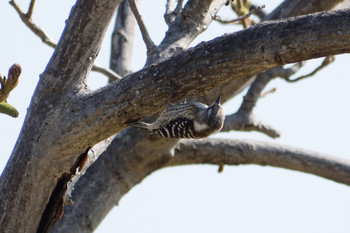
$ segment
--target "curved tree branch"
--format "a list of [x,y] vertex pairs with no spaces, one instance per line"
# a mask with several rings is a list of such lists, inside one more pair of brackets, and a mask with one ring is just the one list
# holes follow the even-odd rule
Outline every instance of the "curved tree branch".
[[175,150],[175,156],[166,163],[163,167],[191,164],[223,164],[230,165],[253,164],[278,167],[312,174],[350,186],[350,161],[341,159],[331,156],[310,151],[299,149],[292,147],[271,143],[248,140],[211,139],[210,139],[203,139],[192,141],[181,141]]
[[[66,206],[63,220],[54,228],[54,232],[65,232],[69,231],[80,233],[93,231],[106,214],[107,210],[118,204],[119,200],[131,189],[154,171],[167,167],[194,164],[208,164],[229,165],[256,164],[264,166],[274,166],[309,173],[341,183],[350,185],[350,162],[330,156],[278,144],[247,140],[209,139],[181,141],[176,147],[174,156],[164,153],[161,148],[154,147],[154,151],[146,150],[147,156],[142,156],[137,147],[128,149],[130,153],[135,153],[134,158],[130,158],[121,147],[117,147],[118,143],[130,143],[137,140],[131,137],[125,137],[136,131],[130,132],[124,131],[113,140],[115,140],[108,149],[114,151],[115,156],[102,156],[94,163],[76,186],[73,194],[74,206]],[[103,209],[106,211],[92,211],[97,209]],[[149,143],[154,139],[148,139]],[[110,150],[104,153],[109,154]]]

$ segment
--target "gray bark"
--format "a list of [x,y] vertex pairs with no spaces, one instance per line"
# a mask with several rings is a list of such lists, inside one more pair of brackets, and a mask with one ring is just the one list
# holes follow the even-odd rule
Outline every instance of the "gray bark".
[[128,1],[124,1],[119,5],[118,9],[115,25],[112,36],[111,47],[110,68],[122,76],[124,76],[132,72],[132,57],[134,33],[134,29],[136,24],[134,17],[130,9]]
[[[175,101],[192,96],[208,93],[211,89],[231,80],[235,80],[277,66],[289,63],[328,55],[349,52],[350,11],[342,11],[320,14],[274,22],[263,23],[246,30],[219,38],[182,53],[171,59],[139,71],[96,91],[89,91],[85,83],[91,68],[100,48],[103,37],[120,1],[101,1],[81,0],[73,7],[65,29],[52,57],[41,77],[30,106],[19,138],[0,180],[0,232],[48,232],[60,217],[64,203],[63,196],[67,188],[67,184],[77,171],[83,169],[90,147],[124,129],[129,121],[135,121],[161,110],[166,105],[168,98],[166,88],[170,87],[174,89],[173,100]],[[120,162],[109,166],[119,166],[119,176],[122,183],[117,200],[129,189],[151,172],[163,166],[171,157],[167,150],[171,141],[160,144],[161,140],[156,139],[160,146],[155,149],[149,148],[141,152],[153,156],[143,157],[137,145],[129,148],[133,157],[119,157]],[[123,130],[114,140],[136,141],[140,138],[131,138]],[[155,140],[144,136],[145,132],[140,133],[131,128],[146,141]],[[96,227],[96,220],[90,228]]]
[[[136,184],[144,178],[150,173],[163,166],[170,157],[171,149],[177,142],[162,139],[148,138],[144,131],[140,131],[136,129],[128,128],[118,135],[107,149],[96,162],[87,172],[79,182],[73,195],[75,202],[75,206],[67,206],[63,218],[55,228],[55,232],[58,232],[73,228],[75,232],[89,232],[93,230],[115,204],[117,204],[121,197]],[[220,90],[224,95],[226,99],[239,90],[247,82],[247,76],[243,76],[221,86]],[[187,46],[175,45],[173,48],[171,43],[168,43],[169,51],[173,51],[179,46],[182,51]],[[204,101],[211,102],[210,98],[214,98],[214,94]],[[91,205],[86,203],[91,203],[92,199],[96,204]],[[150,148],[159,148],[154,151]],[[135,169],[135,164],[139,164],[136,168]],[[174,53],[169,53],[167,57]]]
[[175,156],[170,159],[163,167],[193,164],[221,164],[236,165],[253,164],[265,166],[271,166],[289,169],[303,172],[315,175],[348,185],[350,185],[350,162],[346,160],[323,154],[282,145],[264,142],[245,140],[238,140],[218,139],[216,140],[206,139],[194,141],[185,140],[179,143],[175,151]]
[[[104,34],[111,19],[115,13],[115,9],[121,1],[86,1],[78,1],[72,9],[70,16],[66,23],[66,27],[54,53],[41,77],[33,97],[20,135],[10,158],[2,174],[0,182],[0,232],[46,232],[57,220],[61,213],[63,204],[59,198],[55,203],[55,195],[50,195],[54,192],[58,197],[64,188],[66,180],[75,172],[77,156],[85,151],[78,143],[70,148],[58,141],[64,137],[65,131],[70,131],[72,127],[69,122],[61,123],[56,121],[66,103],[77,97],[80,91],[85,91],[85,80],[99,51]],[[47,204],[51,198],[52,205]]]

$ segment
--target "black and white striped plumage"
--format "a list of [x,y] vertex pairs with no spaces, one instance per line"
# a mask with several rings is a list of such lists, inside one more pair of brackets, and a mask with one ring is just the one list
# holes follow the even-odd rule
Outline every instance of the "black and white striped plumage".
[[212,132],[218,131],[222,128],[224,121],[224,113],[220,103],[220,95],[215,103],[211,107],[199,102],[185,103],[180,103],[175,105],[171,104],[165,109],[157,120],[151,124],[142,122],[136,122],[131,124],[131,125],[149,130],[155,134],[168,138],[201,138],[209,136]]

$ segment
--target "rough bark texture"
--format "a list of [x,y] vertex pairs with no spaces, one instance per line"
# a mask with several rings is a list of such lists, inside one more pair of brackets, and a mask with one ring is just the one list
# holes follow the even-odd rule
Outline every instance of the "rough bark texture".
[[[41,217],[53,191],[60,181],[71,174],[70,170],[77,158],[86,148],[73,148],[74,155],[65,150],[65,146],[56,141],[64,136],[63,127],[69,131],[72,126],[67,121],[65,127],[54,122],[60,114],[66,103],[70,101],[77,89],[82,87],[82,81],[86,78],[100,47],[107,26],[114,14],[119,1],[77,1],[73,8],[60,41],[45,71],[42,75],[33,97],[19,138],[0,180],[0,232],[37,232]],[[59,215],[59,209],[55,209],[53,215]]]
[[[60,117],[61,122],[69,119],[75,128],[63,133],[63,136],[70,135],[69,139],[65,137],[59,141],[72,147],[96,143],[126,127],[129,122],[136,121],[164,108],[168,100],[169,88],[173,89],[172,101],[175,102],[188,97],[206,94],[213,88],[231,80],[261,72],[273,67],[304,60],[321,57],[331,54],[345,53],[350,51],[349,38],[349,10],[343,10],[332,12],[327,12],[274,22],[265,22],[240,32],[223,36],[209,42],[205,42],[166,61],[147,67],[105,87],[95,92],[84,95],[69,104],[68,108],[64,109]],[[69,114],[73,108],[74,114]],[[79,145],[74,144],[79,141]]]
[[[177,142],[162,139],[146,137],[145,132],[132,128],[128,128],[117,135],[109,147],[96,162],[87,172],[77,184],[76,190],[73,194],[74,206],[67,206],[62,221],[55,227],[55,232],[61,232],[67,229],[73,228],[77,232],[89,232],[86,226],[92,226],[91,232],[108,212],[120,199],[125,193],[149,174],[155,170],[164,166],[171,157],[169,149],[174,146]],[[227,83],[220,88],[226,99],[241,89],[247,81],[247,76],[241,76]],[[173,48],[170,42],[168,51],[175,52],[177,45]],[[202,101],[211,101],[215,94],[211,94],[208,99]],[[91,202],[92,199],[97,205],[86,204]],[[313,8],[313,11],[323,10],[321,8]],[[151,148],[160,148],[155,151],[149,151]],[[187,47],[179,47],[180,51]],[[287,17],[288,13],[282,16]],[[175,53],[168,53],[169,56]],[[334,0],[332,4],[337,4]],[[270,40],[265,43],[269,44]],[[276,46],[276,49],[280,47]],[[303,1],[298,2],[303,3]]]
[[[168,100],[169,88],[173,89],[173,102],[189,97],[206,94],[213,88],[232,80],[238,80],[273,67],[293,62],[334,54],[350,52],[350,10],[328,12],[274,22],[266,22],[240,32],[224,36],[198,46],[161,63],[149,66],[124,78],[96,91],[89,91],[85,83],[87,77],[100,48],[103,37],[120,1],[106,1],[79,0],[73,7],[65,29],[53,55],[41,77],[30,106],[19,138],[0,180],[0,232],[47,232],[61,216],[64,201],[62,196],[66,189],[69,180],[77,171],[83,169],[90,147],[124,129],[129,121],[135,121],[159,111],[165,106]],[[118,134],[107,151],[112,150],[117,154],[117,163],[107,164],[116,171],[119,178],[116,182],[118,189],[115,196],[104,197],[115,203],[132,187],[153,171],[164,166],[172,158],[169,150],[178,142],[148,137],[144,133],[131,128]],[[99,192],[93,200],[94,206],[100,204],[103,208],[90,209],[80,220],[85,226],[74,231],[72,227],[66,232],[88,232],[94,229],[111,207],[110,203],[98,198]],[[158,147],[145,149],[141,146],[157,139]],[[121,143],[127,143],[136,146],[127,148],[114,147]],[[240,90],[242,81],[235,88]],[[75,208],[80,207],[77,199]],[[134,156],[122,156],[130,153]]]

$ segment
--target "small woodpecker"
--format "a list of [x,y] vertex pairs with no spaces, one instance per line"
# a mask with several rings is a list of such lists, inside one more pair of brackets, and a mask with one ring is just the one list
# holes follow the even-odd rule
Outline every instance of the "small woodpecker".
[[220,131],[223,125],[225,117],[221,104],[220,103],[221,97],[220,94],[215,103],[209,106],[199,102],[195,102],[174,104],[169,104],[156,121],[152,123],[138,122],[131,123],[130,125],[137,127],[146,129],[155,134],[168,138],[201,138],[206,137],[215,132]]

